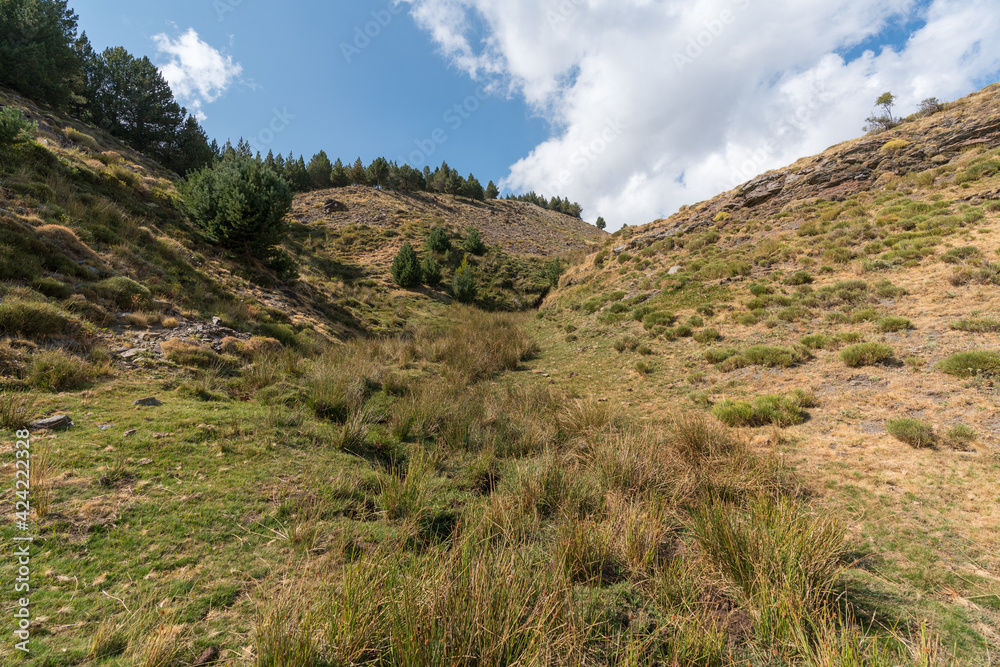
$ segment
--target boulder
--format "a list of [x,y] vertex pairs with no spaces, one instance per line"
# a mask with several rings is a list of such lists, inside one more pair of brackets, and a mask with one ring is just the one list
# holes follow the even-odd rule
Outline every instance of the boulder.
[[55,430],[69,427],[73,425],[72,418],[68,415],[57,415],[50,417],[35,421],[28,424],[28,431],[51,430]]

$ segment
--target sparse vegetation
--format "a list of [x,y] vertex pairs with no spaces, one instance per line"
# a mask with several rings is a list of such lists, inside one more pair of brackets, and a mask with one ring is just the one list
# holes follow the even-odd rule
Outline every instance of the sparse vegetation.
[[917,448],[933,447],[938,439],[933,427],[925,423],[915,419],[905,418],[887,421],[886,427],[890,435],[903,442]]
[[850,346],[840,352],[840,358],[847,366],[854,367],[869,366],[882,363],[893,358],[894,352],[890,346],[878,343],[859,343]]

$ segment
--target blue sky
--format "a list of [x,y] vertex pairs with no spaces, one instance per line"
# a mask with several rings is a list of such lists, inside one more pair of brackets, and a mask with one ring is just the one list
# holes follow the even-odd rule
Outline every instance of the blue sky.
[[115,0],[70,0],[95,48],[119,45],[160,65],[181,101],[200,114],[207,133],[220,141],[247,137],[264,150],[309,156],[321,149],[346,160],[384,156],[420,166],[442,162],[516,192],[531,190],[581,201],[587,221],[605,216],[610,228],[647,222],[733,187],[753,176],[859,135],[877,96],[889,89],[898,96],[898,114],[912,113],[923,98],[955,99],[996,81],[1000,70],[1000,15],[993,0],[580,0],[391,0],[278,3],[273,0],[176,0],[170,3]]
[[[147,55],[159,66],[170,59],[158,52],[153,37],[162,33],[175,40],[192,27],[202,39],[242,66],[242,74],[217,101],[202,105],[205,132],[222,143],[226,138],[253,137],[261,147],[286,155],[291,150],[308,158],[320,149],[347,161],[360,156],[366,163],[378,156],[410,162],[422,157],[434,167],[446,159],[451,166],[484,180],[501,180],[510,166],[546,137],[548,124],[517,98],[486,94],[479,85],[438,55],[429,35],[417,28],[403,6],[389,14],[387,2],[306,2],[287,4],[226,0],[178,0],[168,3],[140,3],[121,0],[75,0],[71,3],[95,48],[120,45],[137,55]],[[287,115],[295,117],[266,144],[273,118]],[[356,31],[366,29],[377,37],[359,38]],[[447,138],[443,143],[432,139],[439,128]]]

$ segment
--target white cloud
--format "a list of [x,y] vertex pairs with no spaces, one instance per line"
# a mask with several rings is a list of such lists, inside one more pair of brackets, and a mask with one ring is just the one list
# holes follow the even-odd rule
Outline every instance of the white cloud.
[[200,38],[197,32],[192,28],[176,39],[172,39],[164,33],[153,36],[158,52],[170,57],[169,63],[160,66],[161,72],[179,101],[189,107],[190,111],[202,121],[205,117],[203,106],[220,98],[233,83],[239,80],[243,70],[241,64],[233,62],[232,56],[225,56]]
[[[899,110],[909,114],[927,96],[950,100],[974,90],[982,78],[1000,71],[1000,18],[993,0],[775,0],[767,3],[741,0],[406,0],[418,25],[427,30],[447,58],[473,78],[500,79],[554,125],[553,135],[513,166],[503,185],[568,196],[583,203],[588,219],[603,215],[612,226],[644,223],[725,190],[757,174],[858,135],[878,95],[888,89],[897,94]],[[920,17],[927,22],[898,50],[883,47],[847,63],[835,53],[880,35],[886,27]]]

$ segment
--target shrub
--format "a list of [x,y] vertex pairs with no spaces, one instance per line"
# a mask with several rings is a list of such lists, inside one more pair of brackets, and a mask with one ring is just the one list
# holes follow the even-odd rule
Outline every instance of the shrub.
[[840,358],[847,366],[854,367],[858,367],[877,364],[885,361],[893,357],[893,349],[887,345],[876,343],[861,343],[850,346],[841,351]]
[[1000,332],[1000,321],[986,318],[966,318],[950,324],[952,329],[970,332],[981,333],[991,333]]
[[20,109],[9,106],[0,108],[0,146],[11,146],[26,143],[32,140],[37,124],[28,120]]
[[440,265],[433,256],[428,255],[422,260],[420,268],[421,273],[424,284],[433,287],[437,286],[440,282],[442,277]]
[[196,341],[174,338],[161,342],[161,349],[166,359],[180,365],[206,367],[214,366],[220,359],[219,355],[210,348]]
[[104,280],[92,285],[92,289],[101,297],[111,302],[118,308],[122,310],[130,309],[148,305],[151,298],[151,293],[149,289],[132,279],[122,276],[116,276]]
[[799,271],[787,277],[786,277],[784,282],[789,285],[803,285],[812,283],[814,279],[811,274],[806,271]]
[[394,259],[390,270],[394,281],[400,286],[406,288],[417,286],[421,283],[421,268],[416,254],[409,242],[404,242]]
[[451,247],[451,242],[447,233],[442,227],[434,227],[428,237],[426,243],[426,247],[429,251],[443,253],[449,251]]
[[799,351],[789,348],[778,346],[759,345],[745,349],[741,354],[750,364],[771,367],[789,367],[802,360],[803,355]]
[[967,425],[963,424],[957,424],[947,432],[946,437],[949,443],[953,448],[962,450],[967,449],[970,443],[976,439],[977,435],[976,431]]
[[225,248],[267,260],[273,257],[277,246],[285,236],[287,229],[284,219],[291,207],[292,193],[286,181],[269,167],[253,159],[230,156],[191,175],[183,189],[185,201],[196,223],[212,241]]
[[767,395],[754,398],[752,402],[724,400],[713,407],[712,412],[715,417],[730,426],[757,427],[772,424],[781,427],[797,424],[805,420],[806,414],[801,405],[799,397],[795,395],[784,396],[774,395]]
[[481,255],[485,253],[487,248],[485,244],[482,240],[479,231],[472,227],[468,227],[467,235],[463,243],[463,247],[466,251],[475,255]]
[[950,249],[941,256],[941,260],[946,263],[954,264],[958,264],[970,259],[979,258],[982,256],[980,250],[974,246],[965,246]]
[[9,335],[18,335],[30,338],[34,338],[64,334],[69,330],[71,322],[70,318],[58,308],[46,302],[37,302],[8,298],[0,304],[0,332]]
[[939,362],[938,367],[942,372],[964,378],[980,375],[992,376],[1000,374],[1000,353],[989,351],[969,351],[953,355]]
[[898,316],[887,316],[880,319],[876,322],[876,326],[877,330],[884,333],[891,332],[895,332],[913,329],[915,327],[910,320],[904,317]]
[[477,292],[477,288],[475,272],[474,268],[468,263],[467,259],[463,259],[462,263],[455,272],[452,283],[453,293],[456,299],[464,303],[471,302],[475,300]]
[[705,344],[720,340],[722,336],[716,328],[708,328],[701,331],[694,333],[693,337],[698,343]]
[[732,357],[737,355],[738,351],[734,349],[724,348],[715,348],[704,351],[704,358],[710,363],[715,364],[723,362]]
[[881,298],[897,298],[906,294],[906,289],[895,286],[891,281],[884,279],[875,283],[874,286],[877,296]]
[[66,299],[72,294],[73,288],[69,285],[59,280],[50,277],[46,277],[34,282],[34,289],[48,297],[59,299]]
[[655,309],[651,306],[647,305],[641,305],[633,310],[631,314],[632,319],[639,322],[643,321],[645,317],[651,313],[653,313]]
[[895,438],[914,447],[919,448],[933,447],[937,440],[937,436],[931,426],[915,419],[903,418],[904,419],[888,420],[886,424],[887,431]]
[[28,382],[31,386],[41,390],[55,392],[78,389],[91,382],[95,374],[95,369],[89,364],[83,360],[59,350],[51,351],[46,350],[38,353],[32,358],[28,372]]
[[644,329],[648,330],[658,326],[668,326],[672,325],[676,318],[672,313],[657,311],[649,313],[643,317],[643,323]]

